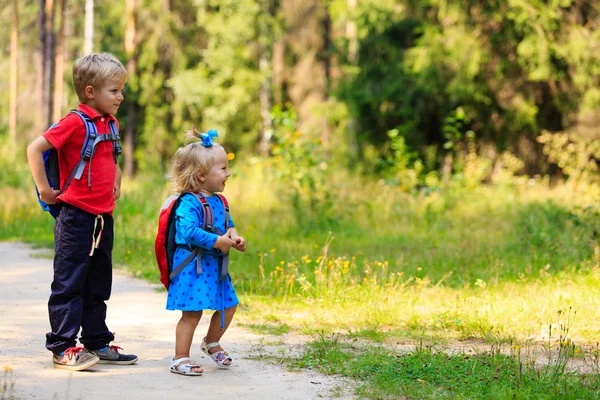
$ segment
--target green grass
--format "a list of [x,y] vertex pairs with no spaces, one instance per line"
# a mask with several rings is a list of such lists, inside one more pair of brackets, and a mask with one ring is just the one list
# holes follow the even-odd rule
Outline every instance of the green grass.
[[[565,310],[573,310],[568,338],[581,347],[590,348],[600,335],[598,288],[600,284],[600,247],[597,240],[600,224],[597,188],[578,188],[566,185],[550,188],[542,180],[533,184],[517,181],[509,186],[440,191],[427,194],[407,194],[396,188],[348,177],[332,180],[330,189],[337,202],[325,206],[325,214],[300,201],[296,210],[276,195],[278,186],[270,184],[259,168],[236,169],[226,191],[235,225],[248,242],[248,253],[232,252],[230,266],[234,283],[242,304],[235,321],[262,334],[336,334],[352,340],[364,340],[384,346],[424,342],[451,349],[457,341],[524,346],[556,340],[558,327],[565,327]],[[398,354],[364,359],[388,347],[347,355],[358,359],[344,363],[361,369],[359,374],[335,371],[365,380],[362,396],[372,398],[402,397],[465,398],[465,390],[478,394],[478,379],[490,371],[478,365],[484,355],[461,362],[462,355],[420,351],[402,358],[424,377],[415,384],[394,364]],[[135,275],[158,283],[153,249],[158,209],[169,193],[164,180],[147,177],[124,183],[116,214],[115,263]],[[5,201],[0,209],[0,240],[20,240],[44,247],[52,247],[53,219],[39,209],[31,186],[15,187],[5,183],[0,190]],[[516,364],[499,353],[490,362],[511,373],[492,380],[495,398],[512,398],[518,384],[518,398],[537,392],[569,399],[570,391],[584,398],[597,389],[593,379],[564,372],[544,383],[538,378],[534,386],[524,378],[514,379]],[[447,381],[439,380],[416,368],[421,361],[440,370],[473,368],[473,379],[449,390]],[[399,392],[382,392],[388,379]],[[349,352],[342,345],[340,357]],[[586,352],[584,358],[592,360],[592,353]],[[2,182],[19,182],[13,177]]]
[[533,399],[596,399],[600,394],[600,380],[597,375],[581,375],[564,372],[564,363],[556,363],[546,366],[538,366],[521,359],[518,354],[510,355],[502,354],[497,348],[489,351],[452,353],[442,352],[428,346],[420,346],[411,351],[401,352],[382,346],[358,346],[335,337],[322,337],[305,346],[305,352],[299,356],[288,360],[293,367],[314,369],[325,374],[336,374],[352,378],[358,382],[357,394],[362,397],[372,399]]

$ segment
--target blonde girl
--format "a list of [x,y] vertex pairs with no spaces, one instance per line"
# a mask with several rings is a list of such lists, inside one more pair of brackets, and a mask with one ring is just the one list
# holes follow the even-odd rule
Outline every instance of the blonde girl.
[[[227,271],[227,254],[231,248],[245,253],[247,247],[246,240],[239,235],[220,197],[215,194],[223,191],[230,174],[228,167],[228,157],[223,147],[212,141],[218,136],[216,131],[212,130],[205,134],[193,130],[186,134],[186,139],[202,139],[178,149],[172,160],[170,176],[175,191],[183,194],[175,215],[176,231],[175,239],[177,246],[173,261],[174,266],[182,262],[192,253],[194,248],[200,248],[198,254],[172,279],[169,287],[166,308],[170,310],[182,310],[182,315],[176,327],[175,355],[171,361],[170,371],[182,375],[201,375],[204,369],[190,360],[190,351],[194,334],[204,310],[214,310],[206,336],[202,339],[201,350],[221,368],[229,368],[234,360],[221,346],[219,342],[232,320],[239,302]],[[212,232],[203,229],[204,217],[199,197],[204,197],[212,210],[214,228]]]

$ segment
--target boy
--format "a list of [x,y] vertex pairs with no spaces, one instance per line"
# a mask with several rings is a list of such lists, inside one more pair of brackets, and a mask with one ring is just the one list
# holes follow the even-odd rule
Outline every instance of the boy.
[[[73,179],[63,193],[50,187],[46,176],[42,153],[54,147],[58,153],[61,189],[81,158],[81,150],[86,138],[86,128],[80,116],[70,112],[57,124],[31,143],[27,149],[28,162],[41,199],[48,204],[60,204],[60,212],[56,220],[54,231],[55,240],[54,274],[48,306],[52,332],[46,333],[46,348],[53,353],[54,367],[75,371],[87,369],[99,362],[125,365],[137,362],[136,355],[119,354],[117,346],[108,346],[115,338],[106,325],[106,302],[110,297],[112,281],[113,213],[115,202],[120,196],[120,184],[121,172],[116,162],[119,148],[110,140],[99,142],[90,161],[86,162],[81,179]],[[111,133],[109,122],[118,123],[114,116],[124,98],[122,93],[127,77],[127,72],[123,65],[110,53],[88,55],[77,60],[73,67],[73,85],[80,101],[78,109],[93,121],[99,136]],[[74,347],[81,327],[80,341],[85,347]]]

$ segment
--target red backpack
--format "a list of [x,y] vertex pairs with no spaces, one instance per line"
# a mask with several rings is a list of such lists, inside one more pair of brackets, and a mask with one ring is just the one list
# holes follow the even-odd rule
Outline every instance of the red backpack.
[[[160,280],[167,290],[169,287],[170,281],[187,265],[198,255],[201,250],[197,247],[194,248],[188,257],[177,266],[173,266],[173,258],[177,245],[175,241],[176,225],[174,219],[175,219],[176,211],[180,204],[183,196],[189,193],[194,195],[201,203],[203,212],[203,224],[202,229],[214,233],[217,231],[213,225],[213,216],[211,208],[204,195],[195,193],[186,192],[179,194],[175,194],[169,197],[162,206],[159,213],[158,230],[155,241],[155,253],[158,266],[160,273]],[[226,198],[220,194],[216,194],[221,200],[225,209],[225,229],[228,230],[229,216],[229,207]]]

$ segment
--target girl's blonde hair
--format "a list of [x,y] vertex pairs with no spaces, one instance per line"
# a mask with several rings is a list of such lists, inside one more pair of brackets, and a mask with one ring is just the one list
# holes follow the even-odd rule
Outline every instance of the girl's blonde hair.
[[[216,151],[223,146],[213,142],[211,147],[205,147],[202,142],[194,141],[178,149],[172,158],[170,171],[168,176],[171,181],[173,190],[180,193],[185,192],[198,192],[201,188],[202,184],[200,177],[208,173],[214,162]],[[191,141],[200,139],[200,132],[193,128],[192,130],[186,131],[185,136],[186,143]]]

